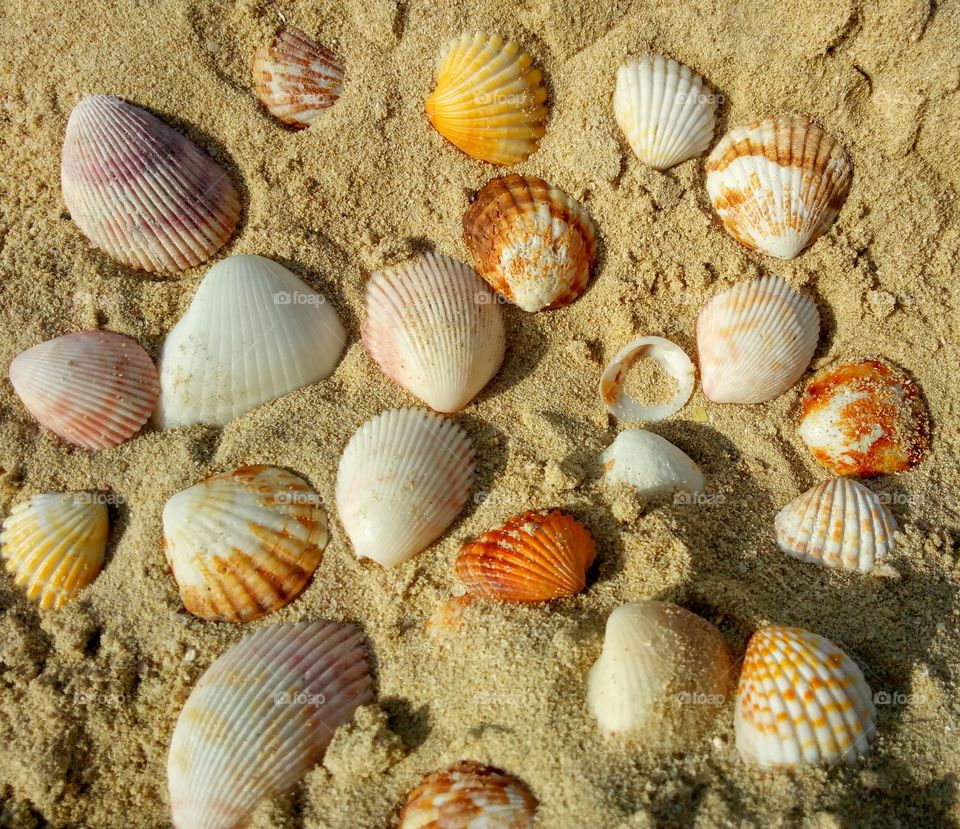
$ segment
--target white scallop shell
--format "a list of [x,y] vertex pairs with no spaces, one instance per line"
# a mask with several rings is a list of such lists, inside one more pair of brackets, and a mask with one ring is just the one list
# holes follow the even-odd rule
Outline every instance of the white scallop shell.
[[350,440],[340,461],[336,484],[336,498],[339,517],[359,557],[371,558],[386,568],[408,560],[424,549],[446,530],[466,504],[475,466],[473,449],[465,432],[452,421],[425,410],[408,408],[386,411],[363,424]]
[[368,283],[366,301],[367,314],[362,333],[362,341],[370,356],[388,376],[437,411],[451,413],[460,410],[486,385],[499,369],[505,350],[505,336],[500,306],[486,284],[472,268],[445,256],[427,254],[404,263],[375,272]]
[[160,360],[161,396],[153,418],[162,429],[201,423],[220,426],[259,405],[329,376],[337,365],[347,338],[337,314],[322,296],[281,265],[261,256],[239,255],[221,261],[205,275],[188,310],[165,339]]
[[705,486],[705,478],[696,463],[680,449],[659,435],[640,429],[632,429],[621,432],[601,456],[606,478],[612,484],[627,483],[647,498],[668,494],[678,489],[685,490],[695,495],[701,493]]
[[631,59],[618,69],[613,104],[615,117],[634,152],[641,161],[658,170],[664,170],[703,153],[711,143],[715,121],[716,98],[700,77],[675,60],[658,55],[646,55]]
[[749,282],[742,282],[712,298],[701,311],[697,323],[697,342],[703,391],[709,399],[719,403],[757,403],[769,401],[792,387],[807,369],[815,351],[819,337],[819,315],[814,301],[792,289],[782,278],[768,276]]
[[[621,349],[605,368],[600,381],[600,399],[610,413],[621,419],[630,420],[658,421],[671,416],[682,409],[692,394],[695,383],[695,372],[693,364],[685,352],[672,342],[664,338],[655,336],[644,336],[633,340]],[[622,389],[627,372],[639,360],[647,357],[655,360],[669,377],[677,382],[677,390],[674,396],[668,403],[660,405],[644,405],[625,394]]]

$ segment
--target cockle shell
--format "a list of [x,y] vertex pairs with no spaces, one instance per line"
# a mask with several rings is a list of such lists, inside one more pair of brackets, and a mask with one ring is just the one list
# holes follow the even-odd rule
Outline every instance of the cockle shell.
[[701,311],[697,323],[697,342],[703,391],[708,398],[719,403],[757,403],[769,401],[792,387],[807,369],[815,351],[819,337],[819,314],[813,300],[797,292],[779,277],[768,277],[748,282],[742,282],[712,298]]
[[171,497],[163,509],[164,550],[187,610],[200,618],[212,621],[247,622],[285,606],[303,590],[320,561],[327,542],[327,520],[316,493],[300,478],[283,469],[269,466],[248,466],[214,476]]
[[709,155],[706,164],[706,186],[714,208],[729,233],[743,245],[782,259],[791,259],[828,230],[846,199],[852,174],[852,165],[844,148],[806,117],[786,116],[752,122],[733,130],[724,136]]
[[687,491],[694,495],[700,494],[705,486],[705,478],[696,463],[681,450],[659,435],[640,429],[622,431],[600,457],[607,481],[613,484],[626,483],[634,488],[644,497],[654,497],[670,493],[678,489]]
[[523,161],[535,151],[545,131],[547,93],[541,82],[541,71],[532,67],[533,59],[515,43],[507,43],[499,36],[467,32],[446,45],[441,52],[437,85],[425,104],[426,114],[433,126],[442,136],[471,157],[501,165],[517,164]]
[[386,411],[364,423],[348,442],[338,468],[336,491],[338,514],[358,557],[372,559],[387,568],[408,560],[428,546],[446,530],[466,504],[475,466],[474,451],[465,431],[451,420],[421,409],[406,408]]
[[13,574],[16,586],[25,588],[28,599],[37,601],[42,609],[56,609],[74,600],[81,589],[93,581],[103,566],[109,530],[107,506],[95,494],[81,493],[47,493],[35,496],[14,506],[9,516],[4,520],[0,534],[0,547],[7,571]]
[[641,161],[658,170],[664,170],[703,153],[709,147],[714,131],[716,100],[711,90],[704,84],[703,79],[675,60],[658,55],[643,55],[639,59],[631,58],[618,70],[613,103],[615,118],[635,154]]
[[90,330],[66,335],[39,344],[21,353],[12,361],[9,372],[12,385],[27,409],[42,425],[68,442],[90,450],[101,450],[115,446],[133,436],[149,418],[160,394],[157,370],[149,356],[137,342],[123,335],[106,331]]
[[464,239],[476,261],[478,273],[498,292],[526,311],[558,308],[572,303],[586,287],[595,258],[596,243],[593,225],[585,209],[560,189],[537,177],[512,175],[492,180],[480,190],[463,219]]
[[905,471],[919,464],[929,447],[930,428],[927,410],[919,389],[908,374],[878,360],[869,359],[827,367],[817,373],[809,383],[802,402],[802,416],[799,429],[800,435],[819,463],[840,475],[871,477]]
[[258,47],[253,59],[253,78],[256,91],[265,108],[279,121],[299,129],[308,127],[323,110],[333,105],[341,95],[344,72],[343,64],[332,52],[309,38],[304,32],[293,26],[287,26],[277,33],[271,44]]
[[[629,420],[659,421],[671,416],[682,409],[692,394],[695,383],[695,370],[687,354],[674,343],[664,338],[655,336],[645,336],[634,339],[620,350],[605,368],[600,381],[599,391],[601,401],[610,413],[619,418]],[[655,360],[667,375],[677,382],[677,390],[672,399],[663,405],[644,405],[627,395],[622,389],[630,369],[639,359],[648,358]]]
[[492,293],[472,268],[442,255],[426,254],[399,265],[374,272],[367,286],[365,319],[361,340],[371,357],[389,377],[437,411],[451,413],[460,410],[486,385],[499,369],[505,350],[505,337],[501,310]]
[[789,555],[826,566],[866,572],[882,562],[895,545],[894,534],[898,529],[895,518],[875,493],[855,481],[839,478],[823,482],[788,503],[776,516],[775,525],[778,547]]
[[676,748],[695,742],[722,708],[732,684],[730,654],[720,632],[706,620],[672,603],[644,600],[621,605],[608,617],[602,653],[588,674],[588,704],[602,731],[607,734],[631,735],[648,744]]
[[219,427],[257,406],[330,376],[339,361],[347,336],[335,311],[322,296],[277,262],[255,255],[230,256],[211,268],[202,281],[186,314],[171,330],[164,343],[160,360],[161,395],[154,419],[163,429],[202,423]]
[[240,198],[226,171],[184,136],[144,110],[113,97],[94,95],[83,98],[74,108],[68,120],[62,154],[61,178],[63,198],[74,222],[96,247],[126,265],[148,271],[176,271],[200,264],[222,247],[234,232],[241,215]]
[[495,768],[470,761],[464,761],[448,769],[427,775],[409,794],[400,815],[399,829],[532,829],[538,802],[523,783]]
[[576,594],[586,587],[586,572],[596,556],[595,544],[589,531],[573,517],[557,510],[546,512],[529,512],[513,517],[500,527],[485,533],[463,545],[456,561],[457,574],[470,593],[481,598],[517,602],[537,602]]
[[832,764],[840,760],[853,763],[858,755],[866,752],[875,732],[875,709],[870,690],[859,667],[827,638],[797,628],[770,626],[756,631],[749,641],[740,677],[735,717],[736,746],[741,757],[765,767],[807,764]]
[[168,781],[173,822],[176,829],[235,829],[246,825],[259,800],[286,794],[322,758],[338,726],[351,720],[355,709],[374,700],[363,634],[353,625],[336,622],[316,621],[296,624],[271,624],[244,638],[213,662],[197,683],[177,719],[168,756]]

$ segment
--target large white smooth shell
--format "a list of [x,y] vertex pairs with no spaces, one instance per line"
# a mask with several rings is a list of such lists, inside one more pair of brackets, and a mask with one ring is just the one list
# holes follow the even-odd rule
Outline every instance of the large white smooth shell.
[[336,498],[339,517],[359,557],[370,558],[386,568],[408,560],[425,548],[444,532],[465,505],[473,478],[474,452],[466,433],[452,421],[425,410],[408,408],[387,411],[365,422],[349,441],[339,464],[336,485]]
[[601,458],[607,480],[611,483],[627,483],[647,498],[670,493],[677,489],[686,490],[696,495],[702,492],[705,486],[705,478],[696,463],[680,449],[659,435],[640,429],[622,431],[610,446],[602,453]]
[[286,268],[261,256],[243,255],[230,257],[212,267],[201,283],[185,316],[173,327],[164,343],[160,360],[161,396],[153,419],[163,428],[202,424],[221,426],[261,404],[328,377],[337,365],[345,344],[346,333],[334,309],[325,300]]
[[[623,420],[640,420],[655,422],[671,416],[682,409],[692,394],[695,383],[695,369],[688,355],[670,340],[655,336],[644,336],[633,340],[621,349],[605,368],[600,381],[600,399],[610,413]],[[660,405],[644,405],[625,394],[621,389],[628,371],[637,361],[644,358],[654,359],[666,374],[677,382],[677,390],[674,396],[668,403]]]
[[484,387],[499,369],[505,350],[505,337],[500,305],[486,284],[471,267],[441,255],[427,254],[399,265],[374,272],[367,286],[367,314],[362,333],[362,341],[370,356],[388,376],[437,411],[451,413],[460,410]]
[[351,719],[356,708],[374,700],[363,634],[351,624],[319,621],[294,624],[272,624],[246,637],[212,663],[197,684],[180,713],[172,737],[168,761],[168,781],[174,827],[178,829],[235,829],[246,825],[258,801],[287,792],[321,760],[337,728]]

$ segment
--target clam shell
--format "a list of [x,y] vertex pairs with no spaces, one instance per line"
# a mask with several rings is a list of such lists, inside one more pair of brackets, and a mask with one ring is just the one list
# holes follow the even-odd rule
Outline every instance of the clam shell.
[[577,594],[586,587],[586,572],[596,556],[595,544],[588,530],[574,518],[558,510],[547,512],[529,512],[512,517],[503,526],[485,533],[463,545],[456,561],[457,574],[470,593],[481,598],[517,602],[537,602]]
[[465,761],[445,770],[429,774],[409,794],[400,815],[399,829],[532,829],[538,802],[523,783],[495,768],[470,761]]
[[706,187],[714,208],[729,233],[744,246],[783,259],[792,259],[829,229],[846,199],[852,175],[852,165],[844,148],[806,117],[786,116],[752,122],[728,132],[709,155],[706,164]]
[[63,198],[74,222],[95,246],[123,264],[148,271],[177,271],[200,264],[221,248],[232,235],[241,217],[240,198],[226,171],[189,140],[151,114],[114,97],[95,95],[84,98],[74,107],[67,124],[62,153],[61,179]]
[[899,529],[893,515],[873,492],[857,482],[840,478],[823,482],[788,503],[778,514],[775,521],[777,543],[781,550],[797,558],[830,567],[866,572],[882,562],[895,545],[894,533]]
[[246,622],[283,607],[301,593],[320,561],[327,542],[327,519],[318,497],[303,480],[283,469],[268,466],[248,466],[214,476],[169,498],[163,512],[165,554],[188,612],[210,621]]
[[631,59],[618,69],[613,103],[615,118],[633,151],[641,161],[658,170],[664,170],[705,152],[712,139],[715,121],[716,99],[702,78],[675,60],[658,55],[646,55]]
[[602,653],[588,674],[588,704],[603,733],[631,735],[643,742],[661,747],[680,747],[698,741],[722,708],[732,684],[730,655],[720,632],[706,620],[672,603],[645,600],[621,605],[608,617]]
[[28,599],[36,601],[43,609],[56,609],[74,600],[81,589],[92,582],[99,573],[103,565],[109,530],[107,506],[93,493],[44,493],[16,505],[3,523],[0,535],[0,547],[7,571],[13,574],[16,586],[25,588]]
[[339,464],[336,485],[338,514],[359,558],[370,558],[386,568],[408,560],[428,546],[446,530],[466,504],[475,466],[474,452],[466,433],[454,422],[425,410],[406,408],[386,411],[364,423],[349,441]]
[[464,407],[495,375],[503,359],[505,348],[505,335],[500,307],[486,285],[471,267],[444,256],[427,254],[399,265],[375,272],[367,284],[366,315],[361,339],[370,356],[389,377],[437,411],[452,413]]
[[197,683],[177,719],[168,756],[168,781],[173,822],[176,829],[232,829],[246,825],[258,801],[288,793],[309,770],[320,762],[338,726],[351,720],[355,709],[374,700],[363,634],[353,625],[336,622],[316,621],[296,624],[271,624],[244,638],[213,662]]
[[[600,380],[599,392],[601,401],[610,413],[621,419],[653,422],[667,418],[680,411],[690,398],[695,384],[695,371],[692,363],[684,351],[672,342],[662,337],[644,336],[635,339],[622,348],[605,368]],[[655,360],[669,377],[677,382],[677,390],[674,396],[668,403],[661,405],[644,405],[625,394],[622,387],[630,369],[639,359],[648,358]]]
[[918,387],[906,373],[878,360],[869,359],[827,367],[817,373],[809,384],[802,402],[802,415],[799,430],[800,435],[819,463],[840,475],[871,477],[905,471],[919,464],[929,447],[930,428],[927,410]]
[[541,71],[532,67],[533,59],[514,42],[505,42],[500,36],[466,32],[441,50],[437,85],[425,104],[426,116],[441,135],[472,158],[502,165],[521,163],[536,150],[545,130],[547,93],[541,82]]
[[229,257],[211,268],[201,283],[187,312],[165,339],[160,360],[161,396],[153,419],[164,429],[201,423],[218,427],[262,404],[331,375],[345,346],[346,333],[336,313],[323,297],[282,266],[261,256],[244,255]]
[[587,286],[595,257],[596,243],[593,225],[586,211],[563,191],[536,177],[513,174],[489,181],[480,191],[463,218],[464,239],[476,261],[478,273],[498,292],[526,311],[558,308],[573,302]]
[[279,121],[299,129],[308,127],[322,111],[335,103],[342,92],[344,66],[332,52],[309,38],[304,32],[293,26],[287,26],[277,33],[271,44],[258,47],[253,59],[253,80],[256,91],[265,108]]
[[676,490],[685,490],[695,495],[700,494],[705,486],[705,478],[696,463],[681,450],[659,435],[640,429],[622,431],[600,457],[607,481],[612,484],[625,483],[633,487],[644,497],[653,497],[668,494]]
[[759,629],[749,640],[740,677],[735,717],[736,746],[742,758],[764,767],[809,764],[832,764],[842,760],[852,764],[858,755],[866,752],[875,732],[875,709],[870,690],[859,667],[845,654],[825,637],[796,628],[770,626]]
[[764,277],[758,280],[740,283],[712,298],[702,309],[697,321],[697,342],[703,391],[708,398],[719,403],[757,403],[769,401],[792,387],[807,369],[815,351],[819,337],[819,314],[813,300],[797,292],[779,277]]
[[115,446],[133,436],[149,418],[160,394],[157,370],[149,356],[139,344],[127,337],[113,332],[90,330],[66,335],[39,344],[21,353],[12,361],[9,372],[11,383],[25,406],[40,424],[70,443],[91,450],[101,450]]

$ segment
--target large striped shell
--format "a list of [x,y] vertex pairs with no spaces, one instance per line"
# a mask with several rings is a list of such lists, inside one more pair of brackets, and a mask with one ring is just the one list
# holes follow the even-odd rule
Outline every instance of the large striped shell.
[[656,497],[680,490],[696,495],[701,493],[705,486],[705,478],[696,463],[680,449],[659,435],[640,429],[622,431],[600,457],[606,478],[611,484],[624,483],[630,485],[645,497]]
[[169,498],[163,512],[165,553],[187,610],[200,618],[212,621],[247,622],[285,606],[303,590],[321,559],[327,540],[327,519],[318,497],[303,480],[283,469],[267,466],[248,466],[214,476]]
[[363,634],[355,626],[338,622],[316,621],[266,626],[243,639],[212,663],[201,677],[179,715],[171,740],[167,770],[173,825],[178,829],[237,829],[246,825],[258,801],[289,792],[310,769],[320,762],[338,726],[351,720],[356,708],[374,699]]
[[241,215],[240,198],[226,171],[184,136],[144,110],[113,97],[94,95],[83,98],[74,108],[68,121],[62,152],[61,179],[63,198],[74,222],[95,246],[126,265],[148,271],[176,271],[200,264],[222,247],[234,232]]

